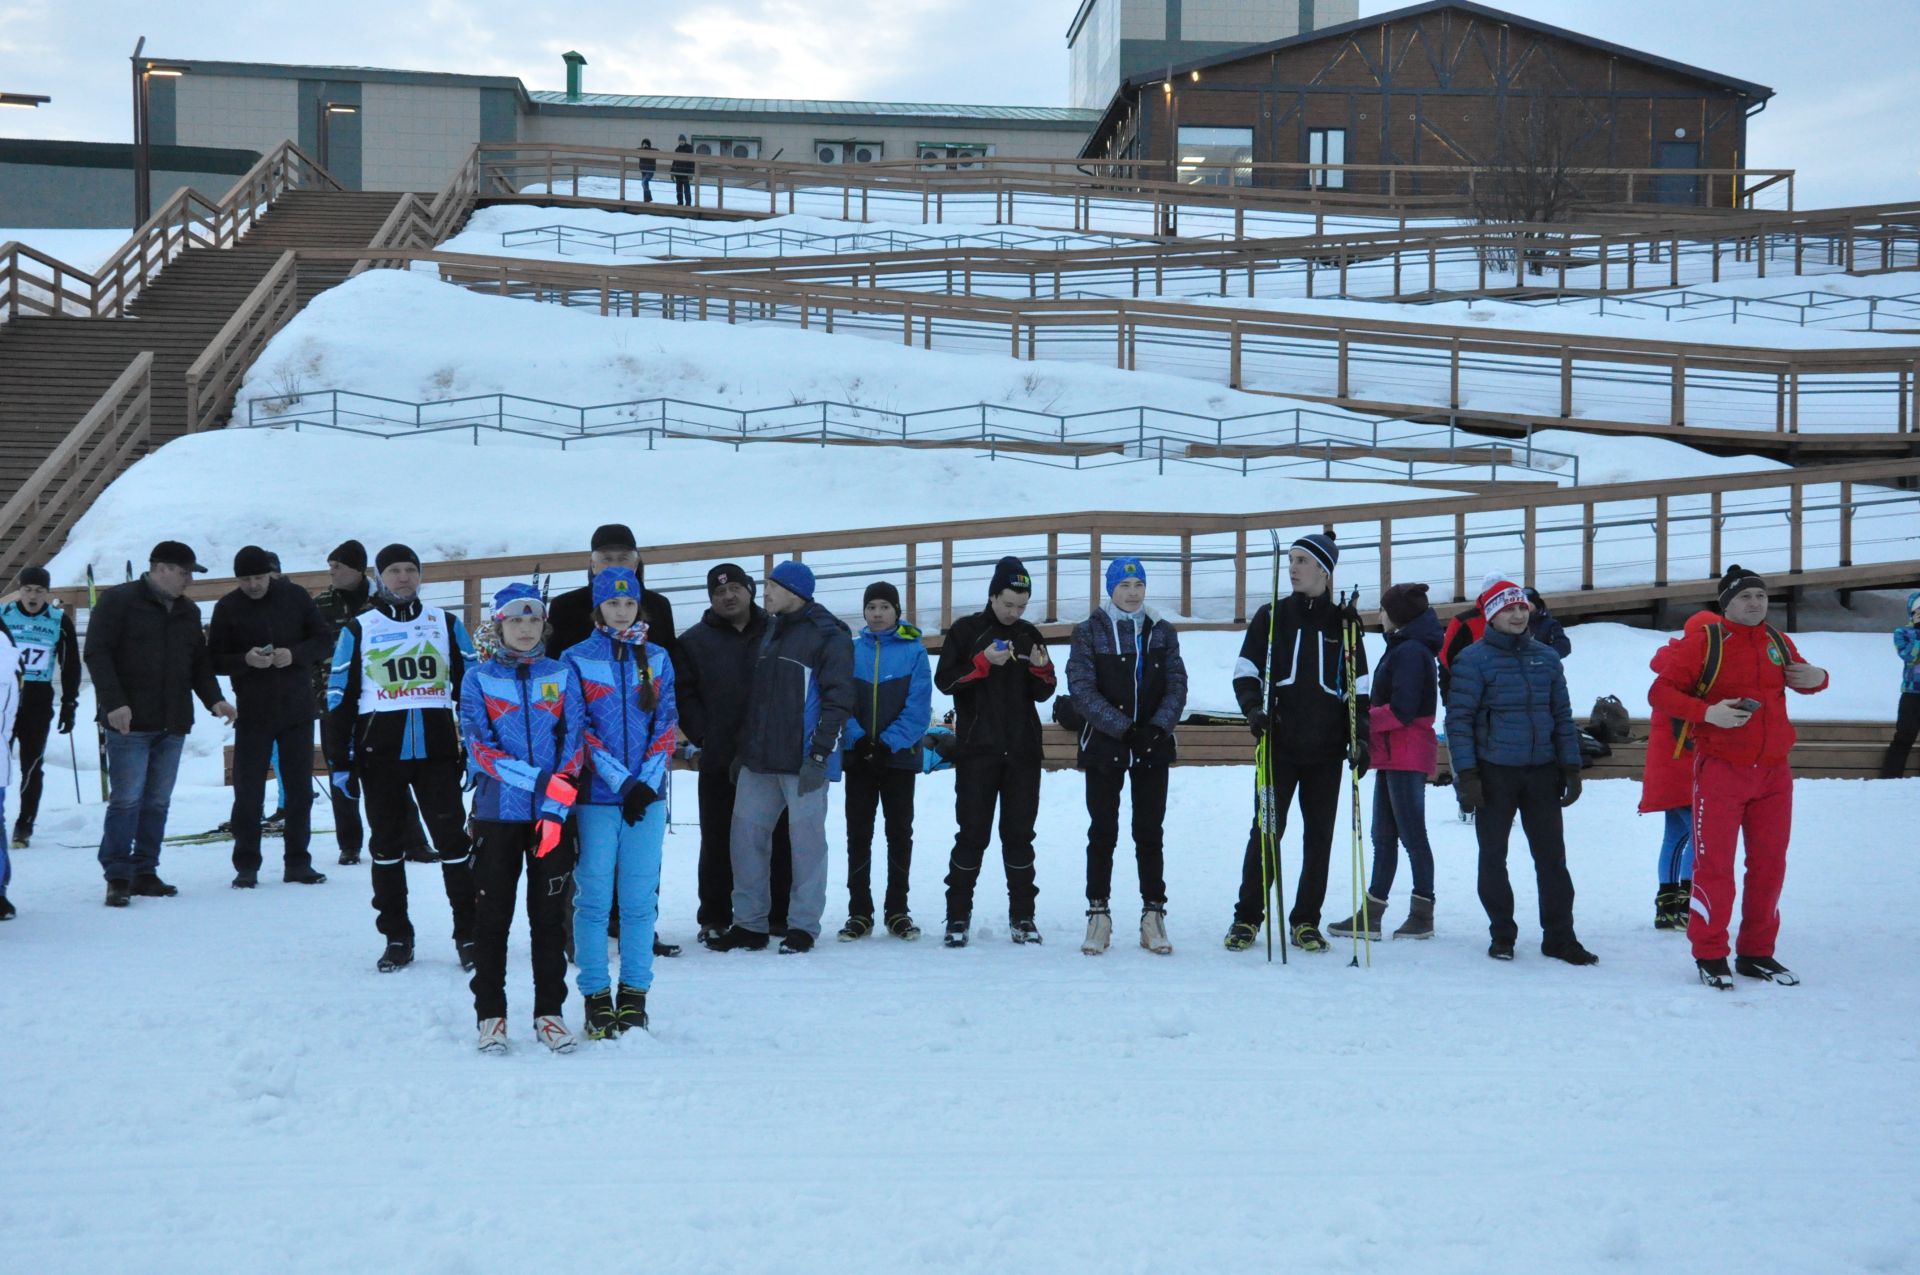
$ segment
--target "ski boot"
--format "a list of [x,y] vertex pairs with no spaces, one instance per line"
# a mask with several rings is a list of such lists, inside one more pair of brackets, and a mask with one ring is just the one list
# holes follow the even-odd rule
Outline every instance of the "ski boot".
[[1414,894],[1411,898],[1411,910],[1408,919],[1392,933],[1393,939],[1430,939],[1433,935],[1433,898]]
[[943,945],[948,948],[955,949],[967,947],[969,940],[969,921],[949,918],[946,924]]
[[1112,925],[1109,907],[1105,899],[1091,900],[1087,913],[1087,932],[1080,951],[1087,955],[1100,955],[1108,950],[1111,941]]
[[414,958],[412,942],[389,941],[376,966],[377,971],[383,973],[391,973],[410,965]]
[[[535,1035],[552,1053],[561,1054],[573,1052],[577,1042],[560,1015],[543,1015],[534,1017]],[[504,1026],[501,1033],[504,1039]]]
[[1352,918],[1332,923],[1327,932],[1335,938],[1350,939],[1357,933],[1368,941],[1381,941],[1382,919],[1387,908],[1387,900],[1374,897],[1369,892]]
[[285,835],[285,810],[277,810],[262,821],[260,828],[260,832],[262,836],[280,837]]
[[913,921],[910,915],[902,913],[886,918],[886,928],[890,935],[905,941],[913,941],[921,937],[922,931]]
[[681,955],[682,949],[680,945],[664,942],[656,937],[653,941],[652,948],[654,957],[658,959],[667,959],[676,958]]
[[1734,988],[1731,971],[1725,958],[1696,960],[1699,980],[1704,984],[1717,990],[1728,991]]
[[1165,928],[1165,911],[1163,905],[1148,905],[1143,908],[1140,925],[1140,946],[1156,955],[1171,955],[1173,949]]
[[1734,970],[1742,976],[1786,986],[1797,986],[1800,980],[1786,967],[1771,957],[1751,956],[1737,956],[1734,963]]
[[1230,927],[1224,939],[1224,945],[1227,950],[1237,952],[1249,950],[1258,938],[1258,927],[1254,923],[1235,921]]
[[1689,893],[1683,892],[1677,884],[1662,884],[1656,895],[1656,910],[1655,929],[1665,931],[1684,931],[1687,927],[1689,916]]
[[1331,950],[1329,944],[1316,925],[1307,923],[1292,926],[1291,939],[1295,947],[1310,953],[1325,953]]
[[1041,945],[1043,941],[1042,935],[1037,929],[1031,917],[1010,920],[1010,938],[1015,944],[1032,945]]
[[32,825],[22,822],[16,822],[12,833],[11,844],[11,849],[18,850],[29,848],[31,836],[33,830]]
[[236,890],[245,889],[254,889],[257,885],[257,874],[249,871],[241,871],[236,873],[231,883],[231,888]]
[[864,938],[872,933],[873,921],[871,916],[850,915],[838,933],[837,938],[839,942],[853,942]]
[[647,1030],[649,1021],[646,1006],[648,992],[622,985],[619,989],[618,1005],[613,1024],[614,1034],[623,1034],[632,1029]]
[[717,946],[724,938],[727,932],[723,927],[714,926],[705,926],[699,930],[697,940],[701,945],[712,950],[724,950]]
[[506,1020],[501,1017],[493,1017],[479,1020],[477,1046],[479,1052],[486,1054],[506,1054],[508,1047]]
[[611,990],[588,994],[585,998],[585,1032],[590,1040],[604,1040],[617,1033],[616,1013]]

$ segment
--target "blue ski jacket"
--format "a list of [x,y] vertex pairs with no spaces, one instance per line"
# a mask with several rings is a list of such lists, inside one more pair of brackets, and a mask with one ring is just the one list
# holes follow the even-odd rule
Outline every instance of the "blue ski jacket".
[[[587,772],[592,779],[579,798],[586,805],[617,805],[636,783],[645,783],[658,794],[665,795],[667,770],[675,746],[678,717],[673,664],[669,656],[654,642],[632,644],[616,640],[598,629],[592,636],[568,649],[562,657],[578,678],[585,708],[584,728]],[[642,703],[643,682],[650,682],[658,698],[650,712]]]
[[577,676],[562,662],[543,656],[527,664],[514,664],[494,657],[468,665],[460,689],[459,708],[470,773],[475,779],[472,813],[475,819],[514,823],[549,818],[564,820],[571,805],[556,801],[547,791],[549,778],[555,774],[576,777],[583,763],[584,705]]

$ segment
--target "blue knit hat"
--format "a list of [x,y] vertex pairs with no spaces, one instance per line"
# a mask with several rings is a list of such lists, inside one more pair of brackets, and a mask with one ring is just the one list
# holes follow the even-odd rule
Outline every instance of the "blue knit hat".
[[547,615],[547,607],[537,588],[531,584],[522,582],[507,585],[494,595],[492,618],[497,621],[513,616],[534,615],[543,618]]
[[1127,556],[1114,559],[1109,564],[1105,573],[1105,585],[1110,597],[1119,583],[1128,580],[1137,580],[1144,585],[1146,581],[1146,574],[1142,560],[1134,556]]
[[1311,533],[1295,540],[1290,548],[1300,550],[1309,554],[1329,578],[1333,575],[1338,560],[1339,552],[1334,533],[1330,531],[1323,533]]
[[592,578],[592,601],[596,608],[609,599],[624,597],[633,599],[638,605],[642,600],[642,588],[637,575],[631,570],[622,566],[611,566],[603,569]]
[[771,572],[770,579],[797,596],[809,602],[814,599],[815,579],[812,570],[796,559],[778,563]]

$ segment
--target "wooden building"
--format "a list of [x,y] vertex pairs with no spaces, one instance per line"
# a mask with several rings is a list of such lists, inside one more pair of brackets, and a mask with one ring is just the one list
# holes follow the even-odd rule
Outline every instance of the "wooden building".
[[[1610,43],[1466,0],[1434,0],[1391,12],[1130,77],[1122,84],[1087,142],[1083,158],[1141,161],[1137,174],[1192,182],[1381,190],[1384,174],[1261,167],[1286,164],[1483,166],[1518,163],[1542,131],[1564,135],[1584,169],[1733,169],[1749,165],[1745,123],[1773,96],[1771,88]],[[1692,203],[1704,198],[1704,182],[1678,174],[1643,182],[1635,198]],[[1423,189],[1439,191],[1452,179],[1426,174]],[[1714,202],[1727,203],[1729,184],[1721,183]]]

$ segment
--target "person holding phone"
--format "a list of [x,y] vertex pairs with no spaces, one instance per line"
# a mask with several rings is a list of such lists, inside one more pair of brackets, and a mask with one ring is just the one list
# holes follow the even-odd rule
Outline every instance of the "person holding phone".
[[[1828,687],[1828,673],[1804,661],[1790,638],[1766,622],[1770,602],[1765,579],[1735,564],[1722,577],[1717,598],[1725,623],[1705,626],[1681,640],[1648,692],[1651,706],[1678,721],[1677,733],[1692,742],[1694,753],[1693,813],[1694,863],[1688,934],[1700,981],[1718,990],[1731,990],[1733,974],[1790,986],[1799,979],[1774,957],[1780,922],[1778,909],[1791,830],[1793,778],[1788,757],[1797,736],[1788,718],[1785,691],[1811,695]],[[1746,854],[1742,913],[1732,970],[1728,966],[1730,922],[1735,901],[1734,858],[1743,840]]]

